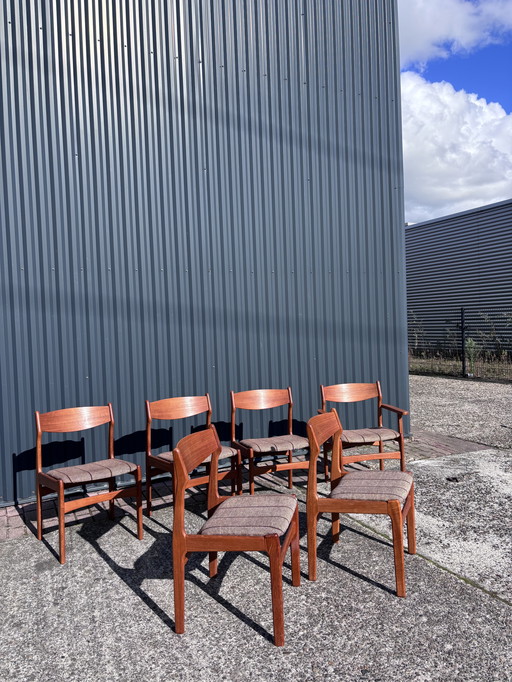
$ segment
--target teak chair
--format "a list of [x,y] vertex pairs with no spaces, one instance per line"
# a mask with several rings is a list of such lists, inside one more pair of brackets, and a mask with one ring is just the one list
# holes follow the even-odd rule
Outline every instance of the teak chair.
[[[393,541],[396,586],[396,595],[402,597],[406,597],[404,555],[403,524],[404,518],[407,523],[408,547],[409,554],[416,554],[414,498],[414,489],[413,476],[409,472],[393,470],[374,470],[346,472],[340,446],[343,432],[337,413],[333,407],[331,412],[320,414],[310,419],[307,426],[310,448],[310,465],[307,492],[307,519],[308,575],[310,580],[316,580],[317,574],[317,520],[320,513],[327,512],[332,513],[332,534],[333,542],[338,542],[340,525],[339,513],[378,514],[387,514],[391,518]],[[327,498],[318,496],[316,474],[317,462],[321,447],[326,444],[332,438],[332,461],[331,492]]]
[[[288,471],[288,488],[293,488],[292,471],[296,469],[308,469],[310,462],[293,461],[293,455],[295,451],[308,448],[308,439],[292,433],[293,415],[293,404],[291,388],[285,389],[256,389],[236,393],[231,390],[231,433],[232,445],[240,449],[242,456],[248,459],[249,467],[249,478],[250,494],[254,495],[254,476],[257,474],[261,475],[265,473],[286,470]],[[288,406],[288,431],[286,435],[263,438],[236,440],[236,409],[257,410],[279,407],[284,405]],[[265,455],[263,454],[286,455],[288,461],[284,463],[261,464],[257,465],[254,460],[255,455]]]
[[[180,440],[174,452],[175,480],[175,496],[173,534],[173,552],[175,629],[178,634],[184,633],[185,566],[189,552],[209,552],[209,577],[215,577],[217,573],[217,551],[262,551],[269,554],[274,631],[274,643],[278,646],[284,645],[284,620],[282,586],[282,566],[288,547],[291,551],[292,583],[295,587],[300,585],[298,506],[296,498],[290,495],[266,494],[255,496],[220,496],[218,492],[218,463],[222,450],[215,428],[212,424],[205,430],[191,434]],[[208,489],[208,519],[197,534],[186,534],[184,520],[185,491],[196,484],[188,474],[211,456],[210,479]]]
[[[152,477],[165,472],[173,474],[173,452],[169,451],[156,454],[152,454],[152,440],[151,435],[152,423],[153,419],[164,420],[178,420],[206,413],[206,427],[210,426],[212,419],[212,409],[209,394],[185,397],[173,397],[152,402],[146,401],[146,481],[147,513],[151,517],[152,507]],[[234,491],[234,485],[236,479],[239,495],[242,490],[240,452],[232,447],[222,446],[221,459],[231,458],[231,470],[219,475],[220,480],[231,478],[232,494]],[[209,462],[206,462],[206,475],[196,476],[194,480],[196,485],[207,484],[209,479]]]
[[[135,496],[137,509],[137,534],[139,541],[143,537],[142,514],[142,479],[140,466],[114,457],[114,420],[112,405],[69,408],[43,413],[35,412],[36,430],[36,514],[37,538],[42,541],[42,496],[57,492],[59,533],[59,560],[62,565],[66,562],[65,543],[65,513],[93,505],[109,500],[109,517],[114,518],[114,499]],[[54,468],[44,473],[42,467],[42,433],[69,433],[93,428],[108,423],[108,459],[98,460],[91,463]],[[109,482],[109,491],[76,499],[65,501],[65,489],[85,485],[94,482]],[[115,478],[126,474],[134,475],[135,486],[117,489]]]
[[[407,415],[408,411],[383,403],[380,381],[374,383],[350,383],[327,386],[320,385],[322,406],[318,412],[327,412],[327,403],[350,403],[372,399],[377,399],[377,427],[352,430],[344,429],[342,435],[341,444],[342,450],[367,445],[379,446],[379,454],[343,456],[344,463],[380,459],[380,470],[384,469],[384,459],[400,459],[400,470],[405,471],[404,437],[403,430],[403,416]],[[397,430],[383,427],[383,409],[397,414]],[[399,449],[393,452],[384,450],[384,443],[390,441],[396,441]],[[324,452],[324,467],[326,474],[326,481],[328,476],[327,448]]]

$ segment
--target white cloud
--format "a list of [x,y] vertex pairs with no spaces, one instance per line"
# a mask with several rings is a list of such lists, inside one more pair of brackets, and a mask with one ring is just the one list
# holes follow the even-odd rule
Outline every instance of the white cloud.
[[432,58],[445,57],[451,54],[469,51],[503,40],[512,30],[512,0],[398,0],[400,29],[400,47],[402,66],[420,66]]
[[473,94],[455,90],[449,83],[430,83],[416,73],[409,71],[402,74],[402,104],[406,222],[417,222],[510,198],[512,194],[512,115],[508,115],[499,104],[487,102]]

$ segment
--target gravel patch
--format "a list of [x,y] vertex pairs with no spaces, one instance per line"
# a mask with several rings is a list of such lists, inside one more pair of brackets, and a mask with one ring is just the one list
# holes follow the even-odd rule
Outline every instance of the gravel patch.
[[485,382],[451,378],[410,375],[410,386],[411,428],[413,435],[415,430],[424,430],[479,443],[492,447],[512,449],[512,384]]

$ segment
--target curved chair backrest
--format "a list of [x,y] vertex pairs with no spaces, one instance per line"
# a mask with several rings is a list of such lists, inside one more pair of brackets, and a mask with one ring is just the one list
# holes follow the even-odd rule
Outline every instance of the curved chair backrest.
[[326,410],[326,402],[346,403],[363,401],[368,399],[377,398],[381,403],[382,397],[381,390],[379,381],[372,383],[349,383],[326,386],[321,385],[321,389],[322,409]]
[[146,411],[149,422],[153,419],[169,420],[182,419],[203,413],[207,413],[207,420],[211,420],[211,405],[209,395],[207,392],[205,395],[198,396],[174,397],[151,402],[146,400]]
[[36,428],[42,432],[64,433],[78,431],[96,427],[105,423],[114,422],[111,403],[105,406],[87,406],[83,407],[67,408],[45,413],[40,413],[36,410]]

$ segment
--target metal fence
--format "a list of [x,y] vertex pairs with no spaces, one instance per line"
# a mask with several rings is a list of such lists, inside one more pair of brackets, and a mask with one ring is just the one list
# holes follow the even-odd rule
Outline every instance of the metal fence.
[[417,313],[412,309],[408,309],[408,328],[409,372],[414,373],[429,373],[499,380],[512,380],[512,309],[490,308],[481,309],[468,307],[444,311],[437,309]]

